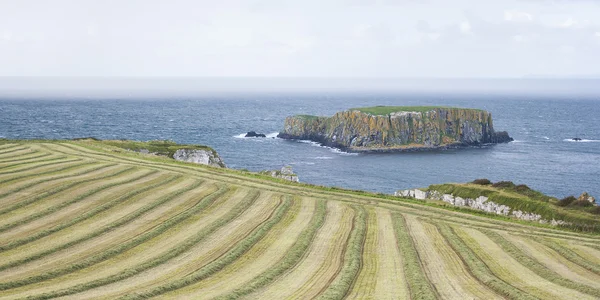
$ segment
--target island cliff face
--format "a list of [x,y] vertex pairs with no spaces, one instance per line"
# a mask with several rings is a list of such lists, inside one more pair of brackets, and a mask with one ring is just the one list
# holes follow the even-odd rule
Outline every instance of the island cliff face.
[[409,151],[446,148],[494,143],[500,143],[512,141],[507,132],[494,132],[491,113],[482,110],[454,108],[437,108],[425,109],[417,107],[417,111],[401,110],[383,114],[374,114],[356,109],[335,113],[332,117],[321,117],[301,115],[286,118],[283,132],[278,135],[280,138],[291,139],[312,140],[330,146],[357,152],[382,152]]

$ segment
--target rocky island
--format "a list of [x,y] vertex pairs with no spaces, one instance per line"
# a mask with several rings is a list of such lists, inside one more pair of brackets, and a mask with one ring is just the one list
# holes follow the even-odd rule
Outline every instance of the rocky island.
[[398,152],[443,149],[509,142],[513,140],[506,132],[495,132],[491,114],[485,110],[444,107],[420,106],[409,107],[405,106],[377,106],[364,108],[355,108],[340,112],[330,117],[303,115],[290,116],[286,118],[283,131],[279,133],[278,138],[316,141],[326,146],[339,148],[351,152]]

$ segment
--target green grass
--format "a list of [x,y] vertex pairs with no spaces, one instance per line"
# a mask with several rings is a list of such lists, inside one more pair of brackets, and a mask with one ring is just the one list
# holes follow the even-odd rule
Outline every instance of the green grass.
[[13,162],[19,162],[28,161],[45,157],[50,156],[53,154],[51,153],[39,153],[40,151],[35,150],[27,154],[36,154],[34,155],[30,155],[22,157],[23,156],[19,156],[19,158],[5,159],[0,160],[0,164],[3,164]]
[[589,261],[582,257],[574,251],[552,240],[540,238],[534,238],[534,240],[550,248],[558,253],[568,260],[596,274],[600,275],[600,266]]
[[[173,199],[184,192],[186,190],[174,193],[173,193],[162,198],[149,205],[142,208],[112,223],[84,236],[53,248],[48,249],[27,257],[23,259],[14,261],[0,266],[0,271],[15,267],[41,258],[76,245],[92,239],[136,220],[137,218],[155,208]],[[224,195],[228,190],[223,187],[217,191],[201,199],[192,209],[195,213],[209,206],[218,198]]]
[[528,190],[517,191],[515,187],[497,188],[488,185],[484,186],[473,184],[440,184],[428,186],[428,191],[437,191],[446,194],[450,194],[464,198],[469,198],[474,199],[480,196],[488,197],[489,201],[508,206],[513,210],[517,210],[541,215],[542,219],[549,220],[563,220],[572,224],[560,226],[583,232],[600,232],[600,219],[585,211],[569,210],[563,208],[555,205],[556,199],[545,195],[536,191]]
[[355,110],[373,115],[388,115],[395,112],[420,112],[422,113],[438,109],[454,109],[469,110],[473,110],[482,111],[478,109],[457,108],[453,107],[435,106],[375,106],[373,107],[352,108],[348,110]]
[[[518,289],[495,276],[491,270],[487,266],[477,255],[454,231],[449,225],[441,224],[434,224],[448,243],[462,260],[468,267],[472,275],[479,281],[499,294],[511,299],[519,299],[535,300],[536,298]],[[485,251],[483,248],[481,251]]]
[[3,169],[6,169],[22,165],[27,165],[36,163],[41,162],[45,163],[36,164],[25,168],[13,169],[4,172],[0,172],[0,175],[13,174],[21,172],[26,171],[37,169],[42,167],[60,164],[66,163],[73,162],[83,161],[83,159],[67,159],[67,156],[63,156],[59,157],[55,157],[43,160],[28,162],[19,163],[7,166],[3,166]]
[[[96,206],[88,211],[79,215],[76,217],[57,225],[20,239],[14,240],[4,245],[0,246],[0,251],[6,251],[42,238],[91,218],[96,215],[112,208],[123,202],[128,200],[145,192],[157,189],[172,182],[182,177],[170,176],[167,178],[160,177],[148,183],[143,188],[133,189],[123,195],[101,205]],[[157,172],[157,171],[147,173],[144,177]]]
[[312,217],[308,227],[304,229],[283,259],[270,269],[260,274],[256,278],[230,293],[216,298],[217,300],[237,299],[250,294],[255,291],[271,283],[287,271],[299,263],[309,248],[319,228],[321,228],[325,220],[326,212],[326,201],[318,201],[317,204],[316,210]]
[[367,213],[364,207],[360,206],[355,206],[354,208],[356,212],[353,222],[353,228],[348,239],[346,250],[343,260],[343,266],[339,274],[321,295],[317,299],[329,300],[330,299],[343,299],[347,295],[359,274],[362,264],[362,259],[364,244],[366,236],[367,224]]
[[489,230],[479,230],[483,233],[497,244],[507,253],[520,263],[541,277],[559,285],[572,289],[600,298],[600,290],[568,279],[549,269],[533,258],[525,254],[525,252],[496,232]]
[[[134,267],[126,269],[120,273],[85,283],[76,285],[69,288],[52,292],[29,297],[31,299],[49,299],[74,294],[94,288],[113,283],[133,276],[164,263],[180,255],[203,240],[211,234],[240,215],[252,205],[259,195],[258,191],[250,194],[237,206],[220,219],[212,223],[172,249],[168,250],[157,257],[146,261]],[[106,252],[99,254],[99,259],[105,260],[113,256],[113,253],[118,254],[164,233],[169,229],[198,212],[212,204],[218,198],[230,191],[225,187],[221,187],[218,191],[204,198],[193,208],[164,222],[155,228],[152,232],[146,233],[127,244],[123,244],[111,250],[111,253],[106,254]]]
[[394,213],[392,216],[396,236],[399,249],[403,259],[403,267],[411,297],[411,299],[421,299],[425,300],[438,298],[437,294],[431,285],[421,265],[421,261],[418,253],[414,245],[413,239],[410,235],[404,217],[398,213]]
[[[110,173],[106,175],[82,180],[78,180],[45,192],[36,197],[31,198],[19,202],[14,206],[10,208],[14,211],[14,207],[22,207],[43,199],[45,199],[53,195],[79,185],[96,181],[99,181],[122,175],[135,168],[131,167],[129,168]],[[50,207],[44,210],[36,212],[16,221],[0,226],[0,233],[12,228],[25,224],[39,218],[58,211],[63,208],[78,202],[98,191],[106,189],[106,187],[99,190],[95,190],[91,193],[89,191],[82,196],[72,198],[55,206]],[[94,171],[108,167],[105,165],[88,171],[90,172]]]
[[138,152],[143,149],[147,150],[151,153],[154,153],[158,155],[166,156],[173,159],[173,154],[180,149],[205,150],[210,151],[216,154],[215,150],[209,147],[201,145],[177,144],[176,142],[167,140],[156,140],[144,142],[140,141],[124,140],[94,140],[97,142],[102,144],[124,149]]
[[[70,174],[40,179],[11,190],[5,192],[0,194],[0,198],[3,198],[12,194],[20,192],[40,184],[51,181],[75,177],[81,176],[86,174],[86,173],[102,169],[108,167],[117,165],[115,164],[105,164],[90,170],[85,170],[81,172]],[[94,165],[99,164],[96,162],[91,162],[87,163],[67,166],[66,168],[60,168],[48,171],[35,174],[31,174],[23,176],[16,176],[9,179],[0,181],[0,184],[17,181],[21,179],[33,177],[42,177],[42,175],[60,173],[74,169],[79,169],[90,165]]]
[[292,202],[291,198],[286,196],[285,198],[268,220],[259,225],[247,238],[237,244],[228,252],[218,259],[213,261],[192,273],[186,276],[142,292],[123,296],[122,299],[144,299],[164,294],[190,285],[202,280],[219,271],[240,257],[250,249],[255,244],[267,234],[271,228],[281,221],[291,206]]
[[[51,271],[34,276],[29,277],[25,279],[4,283],[0,283],[0,290],[4,290],[11,289],[51,279],[83,269],[99,263],[124,252],[142,243],[163,233],[168,229],[187,217],[189,213],[186,215],[180,215],[167,221],[137,237],[126,242],[118,245],[110,249],[79,261],[79,262],[57,268]],[[183,190],[178,191],[164,197],[157,202],[161,203],[170,200],[177,196],[198,186],[201,183],[197,183]],[[81,288],[86,285],[78,285],[77,288]],[[217,192],[213,197],[220,195]],[[69,294],[62,294],[63,296]],[[59,297],[55,295],[54,297]]]

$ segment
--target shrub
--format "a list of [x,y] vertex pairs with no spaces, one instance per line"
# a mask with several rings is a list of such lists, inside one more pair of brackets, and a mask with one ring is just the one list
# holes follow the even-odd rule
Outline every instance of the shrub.
[[557,205],[563,207],[565,207],[578,200],[573,196],[568,196],[558,201]]
[[486,179],[477,179],[471,182],[474,184],[481,185],[489,185],[493,183],[490,180]]
[[501,181],[496,183],[495,183],[491,186],[498,188],[514,188],[515,186],[515,184],[513,182],[509,181]]
[[578,200],[573,202],[568,206],[577,207],[590,207],[594,205],[590,202],[586,200]]
[[590,210],[589,212],[593,214],[600,215],[600,206],[597,206],[591,209]]
[[524,184],[520,184],[515,187],[515,191],[520,192],[518,193],[523,193],[531,191],[531,190],[528,186]]

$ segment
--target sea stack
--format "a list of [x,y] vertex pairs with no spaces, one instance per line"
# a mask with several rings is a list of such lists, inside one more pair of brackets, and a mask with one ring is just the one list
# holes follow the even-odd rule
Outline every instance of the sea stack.
[[356,108],[337,113],[331,117],[324,117],[305,115],[297,115],[286,118],[283,131],[277,136],[284,139],[311,140],[325,145],[353,152],[396,152],[441,149],[509,142],[513,140],[506,132],[495,132],[491,114],[485,110],[444,107],[427,107],[423,106],[407,107],[378,106],[365,108]]

